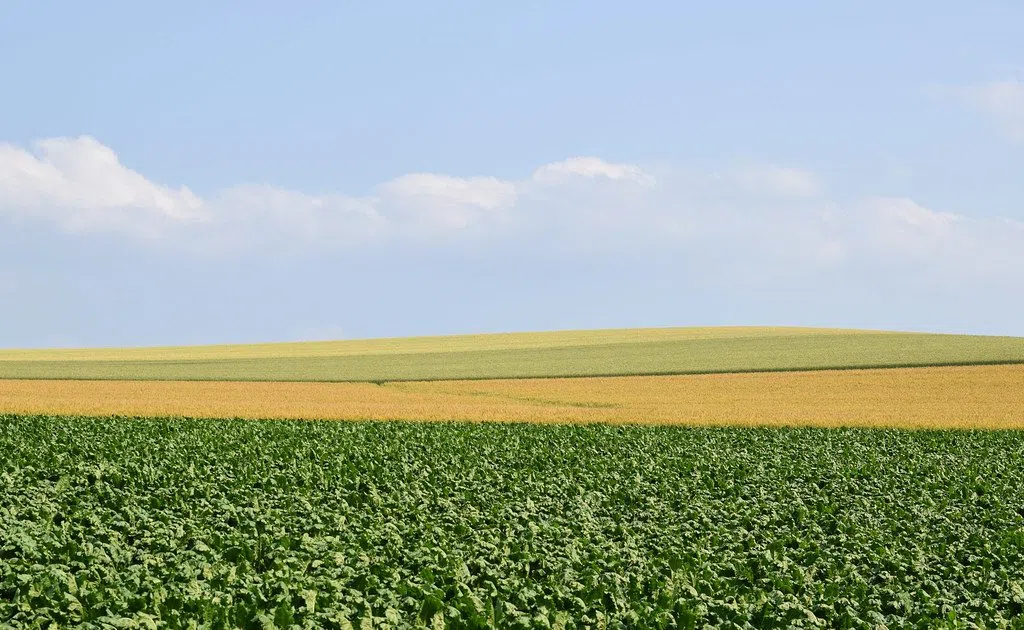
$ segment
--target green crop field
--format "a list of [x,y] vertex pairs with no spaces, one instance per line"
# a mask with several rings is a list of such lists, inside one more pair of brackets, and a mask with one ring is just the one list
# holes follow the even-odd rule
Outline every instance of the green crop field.
[[1024,338],[784,328],[683,328],[510,334],[244,346],[210,346],[190,348],[0,351],[0,378],[21,379],[244,380],[291,381],[383,381],[672,374],[1016,363],[1024,363]]
[[159,420],[0,416],[0,627],[194,627],[461,628],[1024,627],[1024,432],[703,429],[579,426]]

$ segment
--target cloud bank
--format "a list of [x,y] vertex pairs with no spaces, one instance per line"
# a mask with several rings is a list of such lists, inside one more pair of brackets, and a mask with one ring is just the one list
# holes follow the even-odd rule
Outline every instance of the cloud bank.
[[[488,176],[463,177],[431,173],[409,173],[379,184],[369,196],[313,195],[262,184],[239,184],[201,198],[186,187],[162,186],[122,164],[113,150],[90,137],[44,139],[28,148],[0,143],[0,222],[39,221],[72,233],[113,233],[194,253],[244,255],[246,251],[357,252],[395,247],[433,249],[482,246],[569,255],[619,255],[684,254],[739,273],[795,273],[845,266],[925,271],[936,277],[1024,279],[1024,223],[998,218],[975,219],[922,206],[909,198],[878,197],[838,201],[829,199],[824,185],[813,172],[779,165],[744,165],[723,173],[669,168],[652,170],[593,157],[576,157],[541,166],[517,181]],[[1016,87],[1002,87],[981,100],[1012,119],[1018,105]]]

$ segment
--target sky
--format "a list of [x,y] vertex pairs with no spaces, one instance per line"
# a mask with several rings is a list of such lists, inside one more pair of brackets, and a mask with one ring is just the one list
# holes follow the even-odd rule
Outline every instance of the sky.
[[1024,335],[1024,39],[1024,4],[1015,1],[663,2],[291,2],[39,2],[0,3],[0,347],[168,345],[638,326],[799,325]]

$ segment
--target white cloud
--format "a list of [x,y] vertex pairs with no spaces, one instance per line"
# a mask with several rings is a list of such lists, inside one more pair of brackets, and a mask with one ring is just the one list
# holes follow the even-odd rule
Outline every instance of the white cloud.
[[464,178],[426,173],[416,173],[401,176],[378,187],[377,205],[390,210],[391,215],[398,219],[413,223],[423,228],[435,230],[462,229],[481,219],[493,218],[496,212],[513,207],[517,197],[516,185],[493,177],[478,177]]
[[0,146],[0,215],[49,222],[67,231],[108,231],[146,237],[161,237],[170,247],[224,253],[289,249],[303,251],[366,251],[370,249],[480,247],[575,257],[662,254],[684,258],[709,269],[729,269],[748,278],[768,274],[821,273],[850,266],[882,264],[974,278],[1009,277],[1024,282],[1024,224],[1004,219],[975,219],[927,208],[909,198],[869,198],[840,203],[828,199],[818,178],[810,171],[771,165],[747,165],[721,173],[660,169],[656,176],[636,165],[610,163],[594,157],[578,157],[540,167],[521,180],[422,173],[407,174],[378,185],[371,195],[310,194],[259,184],[235,185],[201,199],[187,189],[162,186],[125,167],[112,150],[89,138],[45,140],[32,153],[9,144]]
[[906,198],[877,197],[859,201],[853,207],[852,232],[860,238],[860,246],[875,255],[917,259],[941,258],[942,254],[961,233],[957,228],[967,220],[953,213],[934,211]]
[[414,201],[425,200],[430,203],[450,204],[474,207],[484,210],[493,210],[508,207],[514,204],[516,196],[515,185],[492,177],[461,178],[427,173],[416,173],[399,177],[383,185],[381,189],[384,193]]
[[595,157],[574,157],[566,160],[549,164],[536,169],[533,175],[534,180],[539,182],[558,183],[574,177],[580,177],[589,179],[602,178],[613,180],[629,180],[647,186],[655,185],[655,178],[636,165],[609,163]]
[[968,87],[960,90],[961,96],[970,104],[993,118],[1000,124],[1015,138],[1019,140],[1024,140],[1024,82],[1009,80]]
[[845,228],[846,240],[854,252],[856,260],[871,261],[894,269],[909,266],[927,269],[931,277],[956,282],[962,281],[981,282],[1008,278],[1024,283],[1024,222],[1003,218],[971,218],[957,214],[929,209],[908,198],[869,198],[851,205]]
[[949,234],[956,223],[965,219],[953,213],[934,211],[906,198],[870,198],[863,205],[877,213],[886,223],[903,232],[931,239],[943,238]]
[[114,152],[91,137],[83,136],[76,138],[56,138],[38,141],[31,152],[10,144],[0,144],[0,205],[9,212],[55,220],[64,228],[77,231],[98,230],[120,231],[148,235],[158,235],[161,224],[180,222],[200,222],[206,219],[202,201],[187,188],[174,189],[154,184],[138,173],[123,166]]
[[[529,228],[523,223],[538,218],[520,199],[532,197],[534,207],[539,205],[539,186],[552,190],[578,180],[584,183],[598,178],[616,184],[651,186],[653,178],[635,165],[608,163],[593,157],[576,158],[542,167],[523,182],[485,176],[461,177],[429,173],[404,174],[378,186],[372,196],[357,197],[340,194],[314,195],[258,184],[245,184],[229,187],[203,200],[184,187],[176,190],[155,183],[122,165],[114,151],[89,137],[48,139],[35,144],[36,155],[11,144],[0,145],[0,212],[50,221],[68,231],[107,231],[188,241],[206,250],[221,248],[230,250],[288,242],[327,247],[361,247],[388,239],[429,240],[498,229]],[[558,221],[575,224],[572,214],[584,204],[586,185],[572,193],[553,194],[551,212],[560,214]],[[618,222],[623,208],[608,206],[608,189],[603,190],[602,198],[586,201],[590,222],[600,222],[603,206],[607,224]]]

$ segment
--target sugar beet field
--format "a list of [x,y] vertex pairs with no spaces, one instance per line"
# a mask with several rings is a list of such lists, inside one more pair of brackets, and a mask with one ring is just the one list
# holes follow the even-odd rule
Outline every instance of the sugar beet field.
[[463,628],[1024,627],[1024,432],[778,429],[248,421],[209,421],[0,416],[0,627],[196,627]]

